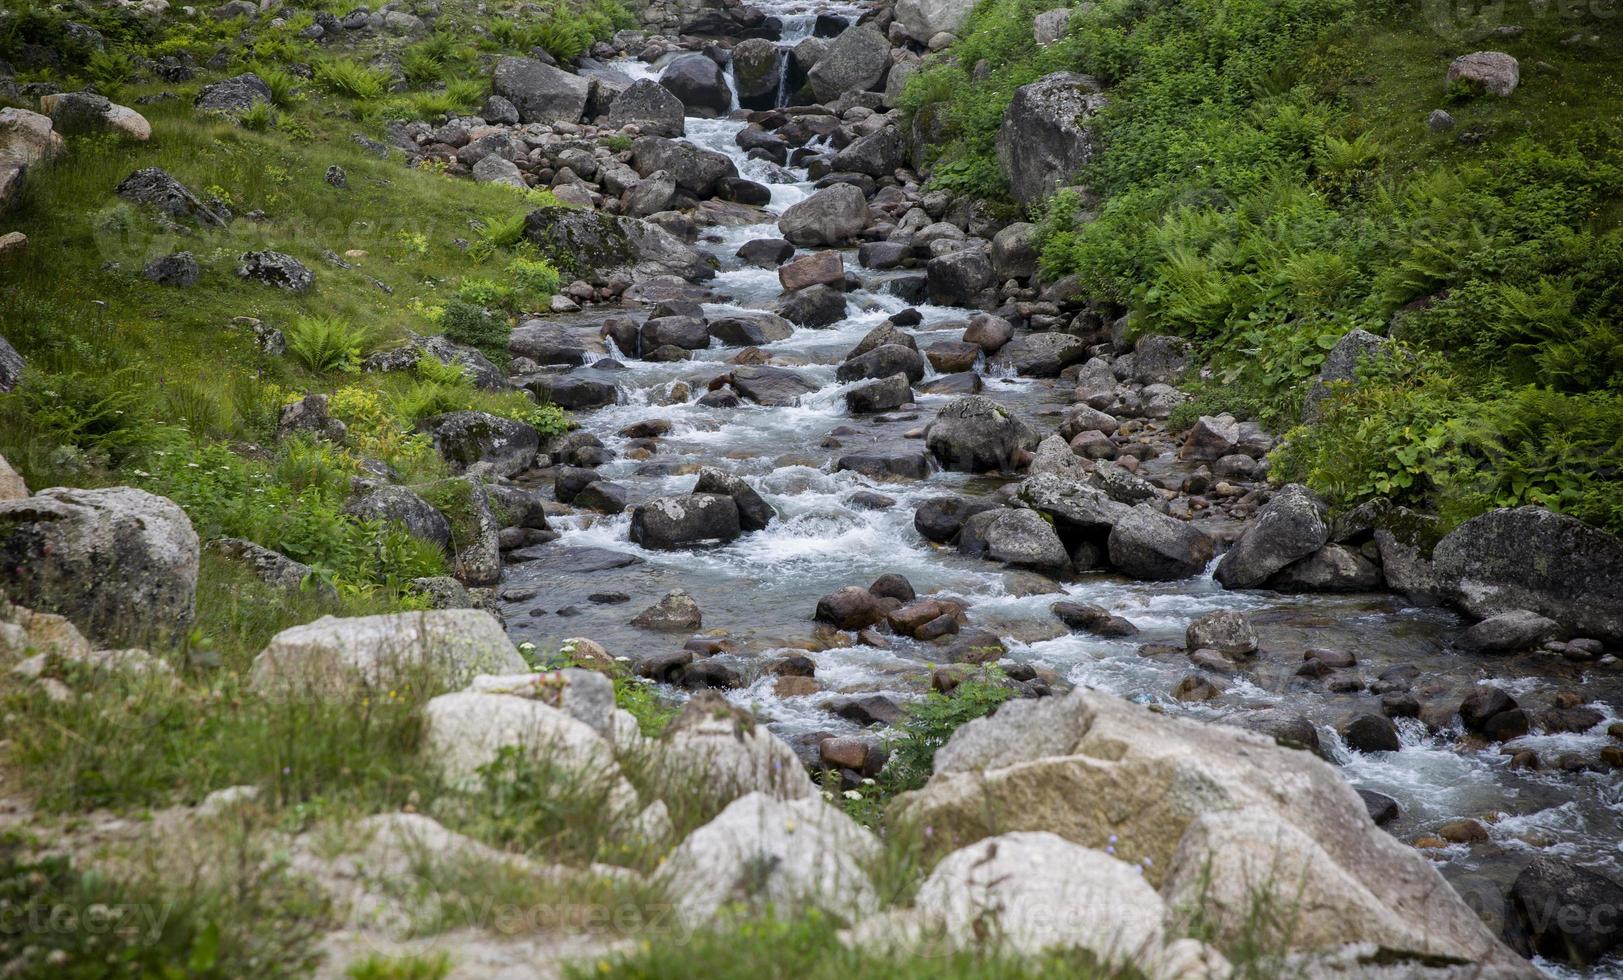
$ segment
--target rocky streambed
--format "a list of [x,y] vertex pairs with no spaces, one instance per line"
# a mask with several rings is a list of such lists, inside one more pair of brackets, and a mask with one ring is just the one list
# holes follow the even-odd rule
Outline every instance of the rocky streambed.
[[[1333,548],[1291,582],[1230,573],[1231,590],[1213,577],[1222,553],[1276,494],[1265,482],[1271,435],[1227,419],[1203,420],[1189,437],[1167,425],[1185,353],[1163,337],[1129,344],[1102,323],[1092,338],[1040,330],[1070,321],[1064,289],[999,288],[974,266],[988,262],[1002,279],[1024,242],[981,226],[979,212],[907,184],[839,172],[827,122],[863,129],[876,108],[846,97],[842,113],[758,110],[684,119],[685,139],[770,191],[767,204],[696,211],[693,227],[664,221],[714,260],[714,277],[657,278],[630,289],[621,309],[597,306],[520,325],[512,347],[529,379],[571,406],[581,431],[542,451],[547,467],[518,477],[552,495],[547,518],[557,540],[510,549],[499,595],[511,636],[547,649],[582,636],[631,661],[674,699],[707,687],[759,712],[814,766],[829,735],[878,740],[907,703],[953,683],[952,664],[998,661],[1026,695],[1091,686],[1172,712],[1249,726],[1308,745],[1336,763],[1392,834],[1422,846],[1471,905],[1497,929],[1508,887],[1535,855],[1551,855],[1623,879],[1623,783],[1614,767],[1623,677],[1614,654],[1533,643],[1511,655],[1467,652],[1460,639],[1472,621],[1451,608],[1385,590],[1374,520],[1327,523]],[[1041,475],[1115,503],[1145,502],[1211,542],[1211,547],[1152,544],[1148,565],[1005,519],[962,525],[971,510],[1020,503],[1008,512],[1066,528],[1063,506],[1032,502],[1027,483]],[[1000,424],[972,428],[950,452],[925,434],[942,411],[974,392],[1038,438],[1060,433],[1059,443],[1005,445]],[[1488,733],[1458,712],[1484,683],[1508,695],[1524,714],[1523,731]],[[1190,625],[1226,610],[1244,615],[1234,647],[1194,642]],[[651,78],[682,52],[609,66],[629,78]],[[973,307],[953,275],[991,284],[995,315]],[[754,147],[805,137],[780,163]],[[874,594],[892,594],[891,615],[863,612]],[[810,12],[784,23],[789,39],[810,31]],[[936,260],[962,255],[966,272]]]

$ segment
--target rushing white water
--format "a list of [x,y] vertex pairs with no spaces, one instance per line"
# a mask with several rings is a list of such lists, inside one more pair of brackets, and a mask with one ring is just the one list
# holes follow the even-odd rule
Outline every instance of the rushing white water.
[[[621,388],[622,403],[576,416],[617,455],[600,474],[629,488],[633,500],[690,491],[699,465],[720,467],[744,477],[776,508],[777,521],[724,547],[675,553],[647,551],[628,541],[629,517],[579,514],[556,520],[559,554],[590,547],[637,558],[637,563],[606,571],[578,572],[549,558],[510,567],[508,615],[514,637],[552,646],[566,636],[592,636],[618,654],[635,657],[667,650],[679,641],[628,627],[630,617],[672,588],[686,589],[704,610],[705,624],[737,641],[747,686],[729,696],[762,712],[785,735],[858,730],[822,708],[829,700],[854,692],[882,691],[902,701],[922,696],[937,649],[904,639],[884,650],[860,645],[814,652],[821,693],[780,699],[764,666],[778,654],[806,649],[816,600],[835,589],[894,572],[907,576],[920,594],[939,592],[969,600],[971,621],[1006,637],[1010,659],[1051,669],[1067,680],[1209,719],[1249,708],[1285,706],[1310,716],[1351,783],[1397,798],[1403,813],[1392,831],[1405,839],[1455,817],[1492,815],[1492,848],[1450,848],[1436,855],[1457,886],[1493,920],[1509,879],[1533,851],[1568,855],[1623,879],[1623,789],[1612,774],[1514,771],[1498,745],[1472,751],[1405,721],[1398,753],[1348,752],[1334,730],[1354,711],[1378,710],[1367,694],[1331,695],[1319,683],[1295,677],[1293,658],[1309,646],[1351,650],[1367,680],[1394,664],[1410,664],[1456,700],[1474,681],[1491,679],[1535,707],[1581,674],[1546,671],[1499,677],[1447,649],[1445,640],[1461,623],[1448,611],[1413,609],[1388,596],[1296,596],[1224,591],[1209,578],[1148,584],[1097,573],[1063,585],[1064,594],[1027,595],[1018,575],[928,544],[913,528],[913,511],[924,499],[953,492],[988,493],[1001,481],[942,471],[921,482],[881,481],[834,469],[839,456],[857,450],[919,450],[909,431],[923,427],[948,397],[919,394],[916,410],[852,419],[834,368],[869,330],[907,305],[884,287],[897,273],[864,274],[865,287],[848,294],[847,318],[829,329],[801,329],[763,349],[819,387],[793,406],[719,409],[696,404],[710,379],[729,369],[734,350],[713,346],[680,363],[655,363],[617,357],[624,369],[605,374]],[[813,192],[803,171],[747,158],[734,139],[743,122],[688,118],[686,139],[731,157],[742,175],[771,187],[767,221],[705,230],[702,242],[722,263],[708,315],[769,307],[781,292],[775,271],[743,266],[734,254],[745,241],[777,236],[775,216]],[[1181,655],[1140,656],[1142,644],[1182,644],[1185,627],[1204,613],[1229,607],[1251,612],[1269,656],[1215,701],[1186,706],[1167,692],[1193,668]],[[1048,432],[1070,403],[1068,392],[1031,379],[997,377],[985,375],[986,393]],[[1125,641],[1053,631],[1047,607],[1065,595],[1104,606],[1137,624],[1141,634]],[[1517,740],[1546,758],[1596,755],[1623,702],[1615,679],[1606,699],[1593,704],[1607,719],[1588,732]],[[920,305],[919,345],[959,337],[970,310]],[[633,459],[620,429],[656,417],[672,423],[652,458]],[[805,2],[768,7],[797,35],[831,7]],[[881,493],[895,502],[884,510],[852,506],[853,494]],[[598,604],[587,597],[609,591],[631,596],[625,605]],[[671,403],[671,385],[684,382],[692,393]],[[646,76],[655,69],[626,61],[619,68]]]

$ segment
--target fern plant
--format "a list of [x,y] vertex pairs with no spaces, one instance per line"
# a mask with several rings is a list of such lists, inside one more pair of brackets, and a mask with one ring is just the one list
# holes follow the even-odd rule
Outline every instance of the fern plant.
[[309,370],[316,373],[344,372],[353,373],[359,369],[360,360],[370,339],[370,331],[338,317],[299,317],[286,331],[287,350]]

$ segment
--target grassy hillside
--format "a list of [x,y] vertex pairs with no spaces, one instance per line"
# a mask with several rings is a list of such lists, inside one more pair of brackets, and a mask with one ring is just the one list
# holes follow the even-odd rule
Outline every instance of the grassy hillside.
[[[1043,215],[1043,267],[1052,278],[1075,272],[1091,297],[1131,310],[1137,331],[1182,334],[1199,343],[1213,369],[1192,412],[1234,411],[1287,431],[1298,425],[1305,391],[1334,342],[1354,327],[1395,338],[1404,352],[1332,399],[1321,425],[1295,429],[1275,460],[1277,475],[1307,482],[1343,505],[1379,494],[1437,509],[1450,525],[1494,506],[1540,502],[1616,532],[1623,528],[1623,127],[1615,109],[1623,95],[1623,25],[1615,19],[1508,4],[1497,24],[1434,23],[1435,5],[1341,0],[1109,2],[1073,17],[1067,37],[1044,49],[1031,44],[1030,20],[1053,3],[991,0],[978,7],[964,41],[909,84],[909,108],[934,104],[954,135],[935,166],[934,183],[997,198],[1006,195],[994,158],[998,121],[1015,88],[1055,70],[1085,71],[1110,84],[1113,100],[1099,121],[1106,148],[1082,178],[1103,206],[1062,193]],[[1505,51],[1520,60],[1521,85],[1510,97],[1478,96],[1445,81],[1453,57],[1484,49]],[[1432,133],[1426,121],[1434,108],[1453,115],[1453,127]],[[987,80],[966,83],[978,63]]]
[[[31,172],[23,199],[0,223],[29,237],[27,250],[0,266],[0,324],[29,365],[26,383],[0,401],[0,451],[33,487],[134,484],[174,498],[186,508],[202,537],[244,536],[309,564],[339,587],[341,607],[352,611],[410,605],[399,589],[411,577],[444,573],[445,557],[395,529],[355,521],[340,512],[349,481],[364,460],[385,463],[413,483],[443,476],[443,464],[414,423],[431,414],[472,407],[560,431],[564,416],[521,393],[491,395],[429,357],[413,372],[361,373],[363,354],[396,345],[409,333],[443,333],[504,359],[506,332],[520,311],[545,309],[559,274],[519,241],[524,213],[555,198],[406,167],[399,151],[376,153],[389,123],[477,110],[487,93],[490,59],[540,46],[568,58],[630,21],[624,10],[605,2],[514,19],[517,8],[446,4],[433,33],[411,39],[366,33],[325,46],[300,37],[316,9],[344,14],[347,4],[298,4],[285,23],[141,15],[88,4],[83,10],[21,4],[0,21],[0,58],[14,67],[18,86],[45,81],[68,92],[90,87],[144,114],[154,131],[145,144],[107,135],[72,137],[64,160]],[[198,639],[250,653],[278,623],[309,618],[321,604],[268,617],[235,600],[242,586],[222,562],[205,566]],[[146,167],[163,168],[205,200],[236,215],[226,229],[175,227],[114,195],[124,176]],[[328,393],[352,435],[346,448],[274,437],[280,406],[311,392]],[[237,120],[193,111],[194,95],[209,82],[251,70],[265,78],[275,99]],[[264,248],[291,254],[315,273],[315,288],[297,294],[238,277],[239,255]],[[197,258],[202,277],[190,288],[158,285],[141,275],[147,262],[183,249]],[[105,39],[102,48],[80,42],[69,24],[89,25]],[[258,334],[279,330],[287,353],[265,353]],[[168,83],[158,68],[188,65],[196,77]],[[41,45],[61,56],[41,64]]]

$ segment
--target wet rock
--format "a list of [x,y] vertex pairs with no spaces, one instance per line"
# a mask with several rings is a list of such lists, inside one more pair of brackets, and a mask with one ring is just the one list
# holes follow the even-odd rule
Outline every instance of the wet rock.
[[838,716],[863,726],[878,725],[895,725],[905,718],[904,710],[891,698],[881,695],[869,695],[860,697],[844,698],[829,702],[827,706],[830,711]]
[[1019,509],[1005,509],[983,513],[970,518],[984,547],[983,557],[1012,566],[1062,574],[1070,569],[1069,554],[1051,524],[1034,511]]
[[835,471],[851,471],[873,479],[883,480],[896,478],[918,480],[927,478],[931,471],[930,456],[923,452],[876,450],[846,454],[838,458]]
[[639,328],[639,338],[642,351],[652,351],[668,344],[687,350],[702,350],[709,346],[710,337],[708,325],[701,317],[687,316],[664,316],[650,318]]
[[644,629],[667,632],[688,632],[702,628],[702,613],[693,597],[683,590],[671,590],[656,604],[637,614],[629,623],[633,626]]
[[776,516],[774,508],[746,481],[742,478],[718,469],[707,467],[700,470],[694,492],[704,494],[721,494],[731,498],[738,510],[740,528],[744,531],[758,531],[767,527]]
[[1227,589],[1256,588],[1286,566],[1319,550],[1327,541],[1329,530],[1323,519],[1320,502],[1308,489],[1293,483],[1277,491],[1231,549],[1219,562],[1213,577]]
[[844,396],[847,409],[852,415],[869,414],[894,410],[912,401],[912,393],[907,376],[903,374],[894,374],[889,377],[871,381],[847,390]]
[[1505,904],[1503,937],[1509,946],[1525,956],[1539,955],[1554,961],[1582,966],[1593,964],[1623,946],[1623,919],[1615,911],[1623,906],[1623,885],[1585,868],[1551,857],[1539,856],[1520,872],[1509,890]]
[[1018,453],[1034,449],[1040,440],[1037,433],[1017,417],[989,398],[973,395],[954,400],[942,409],[926,430],[925,438],[928,449],[945,469],[975,472],[1012,469]]
[[930,303],[945,306],[977,306],[978,295],[994,283],[991,261],[987,253],[979,248],[964,248],[931,259],[926,266],[926,289]]
[[1357,551],[1339,544],[1327,544],[1314,553],[1287,566],[1268,580],[1267,587],[1282,592],[1334,593],[1375,591],[1382,586],[1381,569]]
[[916,340],[892,320],[887,320],[864,335],[863,339],[845,355],[845,360],[849,361],[884,346],[899,346],[912,350],[918,350]]
[[715,259],[693,248],[658,225],[635,218],[570,207],[538,208],[526,216],[525,235],[544,255],[576,270],[583,280],[599,285],[629,277],[634,284],[672,276],[694,283],[715,277]]
[[1053,518],[1056,524],[1069,533],[1098,537],[1108,535],[1114,526],[1127,518],[1133,509],[1112,499],[1098,487],[1070,476],[1045,474],[1031,477],[1018,486],[1017,495],[1022,503]]
[[1232,452],[1238,441],[1239,434],[1238,425],[1231,415],[1217,416],[1201,416],[1191,428],[1179,452],[1179,459],[1214,461]]
[[775,308],[779,315],[790,322],[803,327],[816,329],[831,326],[846,318],[847,299],[843,291],[824,285],[814,285],[790,293],[778,301]]
[[687,114],[703,118],[715,118],[725,115],[731,108],[732,94],[720,65],[716,61],[701,53],[682,54],[671,61],[660,74],[658,82],[682,102]]
[[739,510],[732,498],[721,494],[696,493],[687,495],[658,497],[633,509],[629,537],[634,543],[653,550],[672,550],[707,543],[727,543],[739,537],[741,532]]
[[1225,688],[1220,683],[1196,674],[1189,674],[1176,683],[1170,692],[1172,697],[1180,701],[1189,702],[1196,702],[1212,700],[1220,696]]
[[1526,715],[1511,696],[1499,688],[1488,685],[1478,687],[1462,701],[1458,711],[1466,730],[1500,741],[1526,734],[1528,727]]
[[813,618],[820,622],[828,623],[840,629],[857,630],[883,622],[886,618],[886,609],[880,598],[868,590],[853,586],[845,586],[819,600]]
[[632,164],[640,176],[647,177],[659,172],[669,173],[679,189],[700,199],[711,197],[719,191],[726,180],[738,177],[736,166],[727,155],[686,142],[653,136],[646,136],[637,140],[632,146]]
[[767,268],[776,268],[794,254],[795,248],[793,244],[784,239],[771,238],[749,240],[737,250],[736,255],[747,264]]
[[978,512],[999,508],[998,504],[990,500],[955,496],[930,498],[919,505],[914,514],[914,526],[918,533],[929,541],[946,544],[954,542],[964,521]]
[[1021,376],[1040,377],[1056,377],[1067,367],[1087,358],[1086,344],[1079,338],[1068,334],[1048,333],[1035,333],[1018,338],[1010,342],[999,351],[992,361],[999,366],[1011,369]]
[[630,489],[623,485],[604,480],[597,480],[582,488],[575,496],[573,502],[576,507],[611,515],[622,513],[629,504],[631,497]]
[[1123,617],[1115,616],[1101,606],[1069,600],[1065,600],[1051,604],[1050,609],[1069,629],[1079,630],[1101,636],[1114,638],[1132,636],[1138,633],[1137,627]]
[[709,328],[710,336],[723,344],[733,346],[758,346],[777,342],[791,336],[794,327],[787,319],[764,311],[739,312],[710,321]]
[[808,81],[818,102],[831,102],[847,92],[877,91],[882,87],[891,65],[890,45],[887,39],[871,25],[846,29],[832,42],[808,72]]
[[782,265],[778,269],[779,282],[787,292],[814,285],[843,286],[845,275],[843,259],[837,251],[825,250],[804,255]]
[[973,316],[965,330],[962,338],[964,342],[976,344],[988,355],[995,354],[1012,339],[1013,328],[1009,321],[1003,318],[984,313]]
[[1279,746],[1307,751],[1321,757],[1327,757],[1316,726],[1306,715],[1283,708],[1269,708],[1239,712],[1221,719],[1222,723],[1234,725],[1269,737]]
[[1400,809],[1397,801],[1390,797],[1374,791],[1363,789],[1356,789],[1357,793],[1364,803],[1371,818],[1377,826],[1383,826],[1397,819],[1400,814]]
[[836,184],[818,191],[806,199],[786,209],[779,219],[778,226],[785,239],[800,247],[840,246],[858,236],[871,220],[868,204],[861,190],[849,184]]
[[1098,80],[1070,72],[1057,72],[1018,89],[1002,115],[996,145],[1001,170],[1008,176],[1012,195],[1022,205],[1028,208],[1042,201],[1067,184],[1095,157],[1100,141],[1090,125],[1091,119],[1108,101]]
[[1433,568],[1439,587],[1449,600],[1473,615],[1486,618],[1514,610],[1529,610],[1554,620],[1570,633],[1623,644],[1623,541],[1574,519],[1535,506],[1492,511],[1462,524],[1439,542],[1433,554]]
[[1145,504],[1139,504],[1126,513],[1111,529],[1107,543],[1111,565],[1135,579],[1160,581],[1186,578],[1200,574],[1213,557],[1214,545],[1211,537],[1188,523],[1168,516]]
[[761,365],[744,365],[735,368],[732,374],[732,384],[744,397],[759,404],[771,406],[784,406],[798,404],[801,397],[817,390],[815,385],[793,370]]
[[905,576],[895,573],[888,573],[881,576],[869,587],[869,591],[876,596],[894,598],[901,602],[911,602],[916,596],[914,588]]
[[876,178],[889,177],[904,163],[904,149],[900,131],[896,126],[888,126],[876,132],[860,137],[841,149],[836,155],[833,165],[837,171],[869,175]]
[[591,81],[533,58],[505,57],[498,62],[493,75],[494,92],[510,101],[525,123],[579,122],[586,110],[591,92]]
[[1218,610],[1204,615],[1191,624],[1186,631],[1186,649],[1193,650],[1203,648],[1212,649],[1227,655],[1245,655],[1253,653],[1258,649],[1258,639],[1247,615],[1236,610]]
[[901,373],[908,382],[918,382],[924,377],[924,359],[916,349],[898,344],[885,344],[861,354],[854,356],[842,363],[836,371],[836,381],[847,382],[864,379],[884,378]]
[[1105,492],[1111,499],[1129,506],[1156,500],[1160,496],[1154,485],[1138,477],[1123,466],[1106,460],[1099,460],[1089,478],[1089,482]]
[[644,135],[677,138],[685,133],[685,111],[681,100],[668,89],[653,79],[641,79],[634,82],[616,97],[606,116],[599,120],[601,124],[610,128],[622,128],[629,125],[636,125]]
[[1349,748],[1362,753],[1392,751],[1400,751],[1401,745],[1395,725],[1387,718],[1381,715],[1365,713],[1355,717],[1342,730],[1342,737]]
[[1512,610],[1486,619],[1467,629],[1456,641],[1456,646],[1468,652],[1482,654],[1509,654],[1535,648],[1558,636],[1561,631],[1559,624],[1547,618],[1526,610]]
[[966,342],[938,341],[928,346],[924,352],[932,367],[941,374],[973,371],[982,352],[978,345]]

